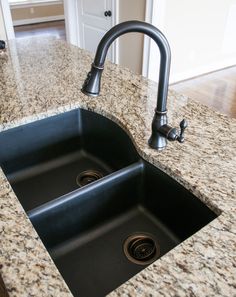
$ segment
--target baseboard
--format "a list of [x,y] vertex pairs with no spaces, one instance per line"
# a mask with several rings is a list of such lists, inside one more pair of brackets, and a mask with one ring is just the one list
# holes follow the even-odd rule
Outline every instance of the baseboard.
[[208,65],[191,70],[184,72],[175,74],[170,76],[170,84],[173,84],[189,79],[202,75],[212,72],[216,71],[229,67],[236,65],[236,59],[230,59],[224,61]]
[[59,15],[55,16],[52,16],[36,18],[28,19],[17,20],[13,21],[13,26],[17,26],[33,24],[46,22],[55,21],[63,20],[65,19],[64,15]]
[[18,9],[27,8],[36,7],[45,6],[58,5],[63,4],[63,1],[61,0],[55,1],[57,0],[49,1],[35,1],[33,2],[29,0],[30,1],[25,0],[24,2],[16,2],[10,3],[10,8],[13,9]]

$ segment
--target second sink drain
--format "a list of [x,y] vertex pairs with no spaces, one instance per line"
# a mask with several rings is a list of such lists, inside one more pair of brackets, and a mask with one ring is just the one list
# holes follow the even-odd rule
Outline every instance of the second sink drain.
[[77,185],[81,187],[89,184],[94,181],[98,180],[103,177],[103,174],[101,172],[94,170],[87,170],[82,172],[77,176],[76,181]]
[[123,247],[124,253],[128,259],[130,261],[136,264],[144,265],[148,265],[155,261],[159,256],[160,254],[160,249],[156,239],[151,234],[145,233],[136,233],[134,234],[129,236],[125,241]]

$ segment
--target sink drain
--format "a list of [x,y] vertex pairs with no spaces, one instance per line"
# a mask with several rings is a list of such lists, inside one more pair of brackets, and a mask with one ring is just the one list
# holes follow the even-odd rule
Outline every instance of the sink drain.
[[89,184],[94,181],[98,180],[103,177],[103,174],[101,172],[94,170],[87,170],[82,172],[77,176],[76,181],[77,185],[81,187]]
[[160,253],[160,249],[158,244],[155,238],[151,235],[147,233],[135,233],[137,234],[130,235],[125,241],[123,247],[124,252],[129,261],[130,261],[136,264],[145,265],[151,264],[153,262],[159,257]]

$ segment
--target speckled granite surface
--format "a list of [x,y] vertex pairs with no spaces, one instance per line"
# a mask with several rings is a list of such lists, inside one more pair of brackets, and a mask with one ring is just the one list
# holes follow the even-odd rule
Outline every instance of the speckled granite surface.
[[[80,89],[91,62],[91,57],[81,50],[67,45],[60,40],[34,38],[10,44],[8,60],[0,61],[0,131],[79,107],[92,110],[104,115],[116,122],[127,131],[141,156],[171,175],[193,193],[220,216],[215,220],[113,292],[108,296],[236,296],[236,143],[236,121],[214,112],[190,99],[170,91],[168,101],[169,123],[176,126],[184,116],[189,122],[186,142],[182,145],[168,142],[168,148],[161,152],[157,152],[149,148],[147,144],[156,98],[156,88],[155,84],[131,73],[127,70],[107,63],[103,76],[101,96],[97,98],[88,98],[81,93]],[[37,235],[5,177],[0,170],[0,271],[10,297],[37,296],[72,296]]]

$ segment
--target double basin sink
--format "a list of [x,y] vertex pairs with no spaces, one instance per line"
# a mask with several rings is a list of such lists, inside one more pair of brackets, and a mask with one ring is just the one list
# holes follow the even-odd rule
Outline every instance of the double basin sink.
[[79,109],[68,112],[5,131],[0,133],[0,164],[9,182],[57,267],[74,296],[92,297],[104,296],[159,258],[214,219],[216,215],[196,197],[162,171],[140,158],[128,135],[116,124],[110,120],[93,112]]

